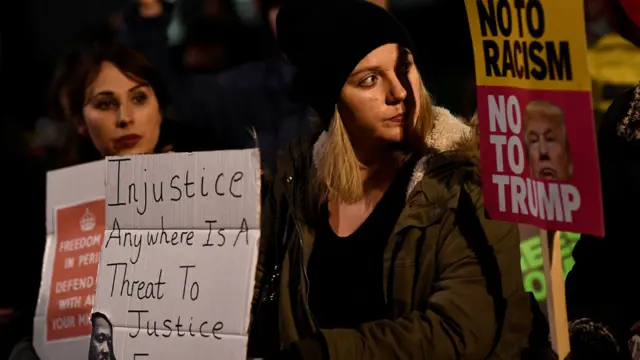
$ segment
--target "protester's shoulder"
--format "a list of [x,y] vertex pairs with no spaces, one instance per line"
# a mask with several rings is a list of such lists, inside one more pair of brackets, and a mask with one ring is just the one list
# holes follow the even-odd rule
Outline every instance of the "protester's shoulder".
[[480,179],[480,165],[478,133],[474,129],[473,125],[443,109],[436,109],[436,124],[427,142],[430,146],[430,150],[417,164],[415,173],[420,177],[428,197],[433,198],[456,197],[461,189],[470,189],[474,195],[481,186]]
[[31,337],[26,339],[22,340],[16,344],[8,358],[8,360],[40,360],[33,346]]
[[519,242],[519,232],[516,224],[492,220],[486,211],[481,179],[479,156],[477,148],[477,138],[464,137],[454,149],[423,158],[414,171],[414,176],[422,171],[425,173],[419,183],[427,202],[436,205],[436,209],[452,209],[456,217],[456,223],[458,227],[463,223],[470,226],[476,224],[482,228],[474,231],[483,230],[489,242],[496,245],[506,239],[504,243],[512,247]]

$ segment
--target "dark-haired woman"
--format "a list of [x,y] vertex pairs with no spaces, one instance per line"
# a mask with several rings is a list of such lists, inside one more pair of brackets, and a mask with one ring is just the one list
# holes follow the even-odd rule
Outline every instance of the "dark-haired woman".
[[170,100],[159,72],[139,53],[127,46],[113,43],[96,43],[86,42],[65,56],[57,68],[52,95],[55,113],[70,122],[72,129],[65,165],[97,160],[106,156],[159,153],[170,151],[200,151],[217,149],[216,134],[190,125],[169,120],[166,115],[170,110]]
[[[77,46],[62,59],[55,74],[51,93],[54,116],[65,119],[71,128],[66,154],[61,165],[65,166],[98,160],[107,156],[162,153],[168,152],[217,150],[216,134],[205,129],[195,129],[181,123],[170,122],[165,117],[170,102],[160,75],[141,54],[127,46],[103,41],[86,41]],[[30,339],[19,342],[9,359],[38,359]],[[37,256],[41,266],[42,252],[31,251],[27,257]],[[29,285],[39,287],[39,282]]]

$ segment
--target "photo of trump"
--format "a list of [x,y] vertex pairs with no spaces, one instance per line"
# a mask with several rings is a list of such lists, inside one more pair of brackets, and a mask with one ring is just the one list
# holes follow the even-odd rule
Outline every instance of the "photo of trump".
[[566,181],[571,179],[573,174],[572,159],[566,132],[564,111],[556,105],[548,101],[534,100],[527,104],[524,113],[524,137],[526,152],[533,179]]
[[91,316],[92,329],[90,341],[88,360],[115,360],[115,357],[113,349],[113,327],[107,316],[99,312],[94,312]]

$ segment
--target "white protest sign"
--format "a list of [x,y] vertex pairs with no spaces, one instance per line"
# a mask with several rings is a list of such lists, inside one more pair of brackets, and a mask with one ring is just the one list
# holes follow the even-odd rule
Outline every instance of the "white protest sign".
[[170,154],[107,158],[106,229],[101,256],[94,312],[98,316],[89,348],[90,358],[109,354],[120,360],[139,359],[206,359],[245,360],[252,295],[258,252],[260,205],[260,162],[258,149],[232,151]]
[[46,229],[47,242],[43,262],[41,286],[34,321],[33,344],[41,360],[75,359],[86,356],[89,337],[91,332],[90,315],[93,304],[100,248],[105,228],[105,172],[104,162],[99,161],[49,172],[47,176]]

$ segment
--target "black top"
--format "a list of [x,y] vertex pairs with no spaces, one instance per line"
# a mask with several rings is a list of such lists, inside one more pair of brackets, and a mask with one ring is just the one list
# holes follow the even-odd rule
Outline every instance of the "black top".
[[316,234],[316,239],[310,259],[308,271],[309,281],[309,305],[314,316],[322,329],[341,328],[353,328],[363,323],[385,318],[386,314],[385,297],[383,291],[383,254],[396,222],[405,205],[407,189],[416,161],[411,159],[398,173],[392,183],[369,216],[355,232],[346,237],[338,237],[330,226],[327,203],[323,204],[320,214],[321,219]]

